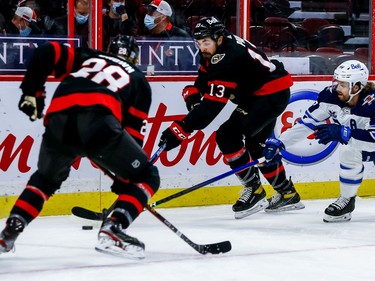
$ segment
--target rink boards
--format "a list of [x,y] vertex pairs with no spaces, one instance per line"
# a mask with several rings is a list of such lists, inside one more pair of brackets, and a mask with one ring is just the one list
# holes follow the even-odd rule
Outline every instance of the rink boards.
[[[0,112],[1,116],[0,129],[0,217],[5,217],[30,176],[36,169],[40,143],[44,128],[41,121],[31,122],[17,107],[21,92],[19,88],[20,81],[1,81],[0,86]],[[229,103],[221,114],[205,129],[192,135],[189,141],[179,148],[162,154],[156,163],[161,176],[161,187],[153,200],[157,200],[182,189],[187,188],[228,171],[229,169],[215,143],[215,131],[220,124],[225,121],[235,107]],[[338,175],[340,170],[336,143],[326,146],[318,145],[311,137],[291,148],[285,157],[286,161],[285,167],[288,176],[291,176],[303,199],[327,198],[336,197],[339,191]],[[71,207],[77,205],[89,207],[95,210],[99,210],[110,205],[115,198],[110,192],[110,180],[101,173],[85,158],[72,168],[69,178],[45,206],[42,215],[70,214]],[[174,120],[182,118],[187,112],[181,94],[183,87],[193,82],[193,78],[178,82],[169,79],[150,81],[153,92],[153,101],[149,116],[149,122],[144,147],[149,156],[156,151],[161,132]],[[160,207],[190,206],[234,203],[241,189],[235,176],[230,176],[191,193],[162,205]],[[328,79],[324,81],[296,81],[292,88],[291,102],[279,119],[274,132],[276,136],[290,127],[297,118],[302,117],[306,108],[313,103],[318,92],[331,83]],[[373,163],[365,163],[365,179],[358,194],[365,197],[375,195],[375,171]],[[47,106],[58,82],[46,82]],[[262,177],[269,197],[273,192]]]

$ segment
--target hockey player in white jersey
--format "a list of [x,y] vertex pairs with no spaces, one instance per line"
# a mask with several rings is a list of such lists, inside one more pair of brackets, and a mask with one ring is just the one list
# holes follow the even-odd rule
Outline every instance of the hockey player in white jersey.
[[355,207],[355,198],[363,178],[364,166],[363,161],[375,161],[375,84],[368,81],[369,69],[362,63],[355,60],[349,60],[338,66],[334,72],[334,78],[332,86],[326,88],[319,93],[318,100],[308,108],[303,117],[291,128],[282,133],[278,139],[274,138],[266,139],[264,154],[266,161],[273,162],[281,160],[280,150],[286,149],[315,132],[315,138],[322,144],[326,144],[332,141],[337,141],[341,143],[339,150],[340,170],[339,178],[340,182],[340,197],[325,209],[324,222],[334,222],[347,221],[351,220],[351,214]]

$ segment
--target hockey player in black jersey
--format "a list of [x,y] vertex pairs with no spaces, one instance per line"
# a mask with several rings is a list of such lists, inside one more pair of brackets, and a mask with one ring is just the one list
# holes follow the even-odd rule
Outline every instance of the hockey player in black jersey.
[[15,240],[28,224],[39,215],[45,202],[57,191],[68,176],[71,166],[78,157],[87,157],[102,167],[113,172],[117,176],[110,189],[119,196],[113,212],[103,224],[99,232],[99,241],[95,249],[99,251],[120,256],[142,258],[144,254],[144,243],[126,234],[124,230],[134,221],[143,210],[148,201],[159,188],[160,180],[157,168],[148,162],[146,153],[142,149],[145,125],[151,102],[151,89],[144,75],[136,66],[139,50],[134,37],[121,35],[114,38],[106,53],[90,49],[75,49],[53,42],[43,45],[36,49],[21,85],[23,94],[19,103],[19,109],[29,116],[32,121],[43,117],[44,99],[44,85],[48,75],[54,74],[56,78],[63,78],[55,92],[44,117],[45,130],[40,150],[37,170],[30,178],[24,190],[15,203],[6,222],[5,228],[0,235],[0,253],[9,252],[14,246]]
[[315,131],[315,135],[319,143],[326,144],[332,141],[337,141],[341,143],[339,149],[340,171],[339,179],[340,183],[340,197],[325,209],[324,222],[341,222],[351,220],[351,214],[355,207],[355,198],[363,178],[364,168],[363,161],[375,161],[375,84],[368,81],[369,71],[364,63],[354,60],[348,60],[337,67],[334,72],[334,80],[332,86],[324,88],[319,94],[317,102],[307,109],[304,116],[291,128],[285,131],[277,138],[271,138],[266,141],[265,156],[267,161],[272,161],[275,155],[279,154],[279,149],[286,149],[304,139]]
[[[265,140],[272,135],[277,118],[284,110],[288,103],[290,95],[290,87],[293,83],[290,75],[279,61],[270,61],[265,54],[247,41],[227,31],[222,23],[214,17],[207,17],[200,20],[194,28],[194,37],[200,52],[200,68],[194,85],[185,87],[182,94],[189,112],[183,120],[173,122],[171,126],[162,133],[160,144],[167,142],[167,150],[175,148],[195,130],[204,129],[221,111],[229,100],[238,106],[228,119],[216,131],[216,141],[218,146],[232,169],[236,168],[250,161],[261,157]],[[233,210],[237,219],[247,216],[264,209],[270,212],[304,208],[292,182],[285,177],[284,165],[262,165],[259,169],[276,192],[274,197],[267,202],[266,193],[261,184],[258,168],[253,166],[236,174],[244,186],[241,196],[233,206]]]

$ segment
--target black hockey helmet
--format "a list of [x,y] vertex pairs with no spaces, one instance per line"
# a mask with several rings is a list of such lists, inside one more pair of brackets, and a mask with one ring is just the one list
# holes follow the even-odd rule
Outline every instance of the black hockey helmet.
[[219,20],[215,17],[211,16],[209,17],[205,17],[199,20],[196,25],[194,29],[193,35],[196,40],[202,39],[206,37],[211,37],[214,41],[215,39],[216,42],[220,35],[222,35],[225,28],[224,24]]
[[133,36],[125,35],[118,35],[112,39],[108,47],[108,53],[118,56],[120,56],[131,62],[135,63],[138,59],[139,52],[139,48],[135,38]]

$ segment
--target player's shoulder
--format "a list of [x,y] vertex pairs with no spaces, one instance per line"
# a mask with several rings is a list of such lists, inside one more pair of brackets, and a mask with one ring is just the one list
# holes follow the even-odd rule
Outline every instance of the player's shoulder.
[[361,107],[364,108],[365,108],[371,112],[373,117],[375,114],[375,89],[372,89],[367,91],[364,93],[362,93],[360,98],[358,102]]
[[245,59],[246,54],[247,55],[246,51],[240,44],[236,43],[236,38],[232,35],[227,35],[225,38],[223,43],[217,51],[211,58],[210,63],[211,61],[211,67],[215,68],[215,69],[219,68],[224,71],[228,71],[228,68],[232,66],[234,62],[241,61],[241,58]]
[[248,45],[249,43],[245,40],[233,34],[229,33],[224,37],[223,48],[222,48],[225,53],[231,56],[236,56],[247,55],[248,53]]

